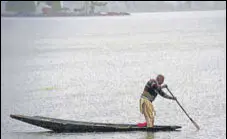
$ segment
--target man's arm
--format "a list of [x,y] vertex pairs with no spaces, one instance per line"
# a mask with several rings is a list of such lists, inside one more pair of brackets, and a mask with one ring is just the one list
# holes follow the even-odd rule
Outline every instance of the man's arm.
[[168,95],[163,91],[161,89],[158,91],[161,96],[168,99],[176,100],[176,98],[174,97],[172,97]]

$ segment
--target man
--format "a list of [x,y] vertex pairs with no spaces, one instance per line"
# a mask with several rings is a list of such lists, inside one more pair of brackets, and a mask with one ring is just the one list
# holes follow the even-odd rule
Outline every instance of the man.
[[155,99],[158,94],[165,98],[169,99],[176,100],[176,97],[172,97],[168,95],[164,92],[163,93],[162,89],[167,87],[167,85],[166,84],[162,86],[161,85],[163,84],[164,80],[164,76],[162,75],[158,75],[156,78],[156,80],[152,79],[149,80],[145,86],[145,87],[140,99],[140,111],[143,115],[144,114],[147,124],[147,127],[153,127],[154,125],[154,118],[155,112],[152,103]]

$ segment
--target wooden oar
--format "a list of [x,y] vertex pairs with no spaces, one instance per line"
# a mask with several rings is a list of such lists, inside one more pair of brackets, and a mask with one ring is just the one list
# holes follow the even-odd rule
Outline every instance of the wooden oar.
[[[194,125],[197,129],[198,131],[200,128],[196,122],[191,118],[180,104],[176,98],[176,101],[181,108],[184,112]],[[166,88],[173,97],[174,97],[174,96],[170,90],[169,90],[167,86]]]

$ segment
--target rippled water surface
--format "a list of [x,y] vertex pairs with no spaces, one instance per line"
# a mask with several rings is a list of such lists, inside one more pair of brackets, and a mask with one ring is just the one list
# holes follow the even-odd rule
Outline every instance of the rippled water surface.
[[[82,138],[88,139],[93,138],[124,138],[129,139],[133,138],[144,139],[148,138],[157,139],[166,139],[170,138],[179,139],[185,138],[198,139],[216,138],[221,139],[225,138],[226,134],[226,45],[226,11],[205,11],[201,12],[177,12],[132,14],[131,16],[111,17],[45,18],[1,18],[1,135],[4,139],[21,138],[25,139],[38,138],[63,138],[67,139]],[[9,118],[10,114],[36,115],[73,120],[115,123],[133,123],[144,122],[144,117],[139,112],[139,99],[146,82],[160,72],[166,76],[165,82],[191,117],[200,125],[201,130],[197,131],[190,121],[179,107],[176,102],[158,96],[154,103],[156,114],[155,125],[180,125],[183,129],[179,132],[158,132],[154,133],[140,132],[108,133],[82,133],[58,134],[52,133],[47,130],[14,120]]]

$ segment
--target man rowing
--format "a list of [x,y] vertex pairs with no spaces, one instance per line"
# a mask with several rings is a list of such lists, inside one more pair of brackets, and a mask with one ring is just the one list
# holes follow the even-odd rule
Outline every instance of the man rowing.
[[164,77],[163,75],[159,75],[155,78],[157,79],[150,79],[145,86],[145,87],[140,99],[140,111],[143,115],[144,114],[147,124],[147,127],[153,127],[154,125],[154,119],[155,113],[154,108],[152,103],[155,99],[158,94],[165,98],[169,99],[176,100],[176,97],[172,97],[168,95],[164,92],[162,90],[163,88],[167,88],[167,86],[166,84],[162,85],[164,81]]

